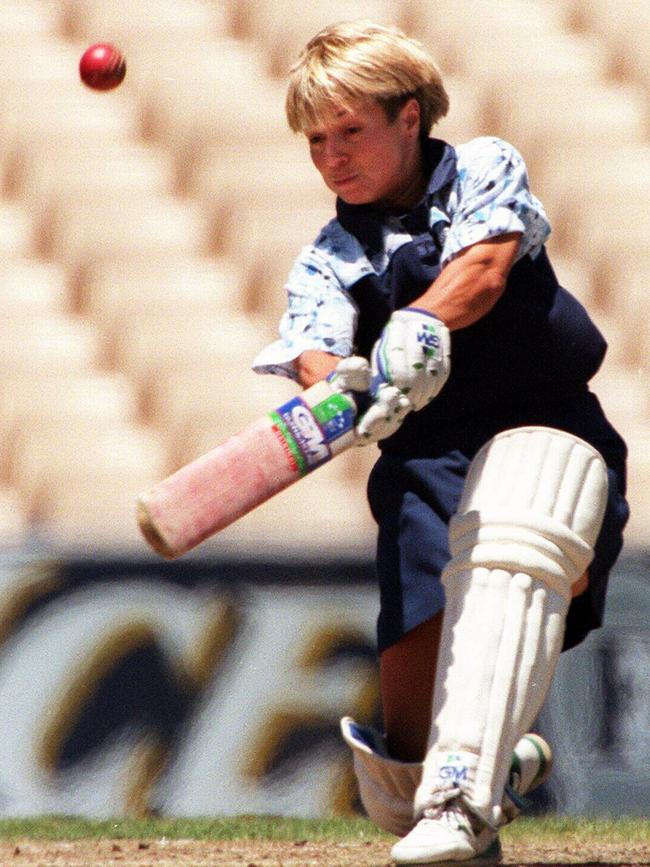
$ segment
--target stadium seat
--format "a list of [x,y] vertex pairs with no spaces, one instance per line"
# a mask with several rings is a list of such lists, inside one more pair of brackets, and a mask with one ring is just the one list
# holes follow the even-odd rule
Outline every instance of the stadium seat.
[[590,384],[612,421],[624,437],[627,430],[635,427],[642,419],[646,424],[650,424],[650,394],[642,371],[630,367],[627,363],[617,364],[613,358],[608,358],[607,362],[596,375]]
[[[472,78],[489,75],[492,62],[498,65],[508,53],[502,48],[527,44],[530,48],[539,45],[549,33],[553,35],[561,29],[560,19],[550,3],[532,3],[526,0],[493,0],[488,5],[481,0],[457,0],[452,4],[439,0],[409,0],[403,4],[404,25],[430,49],[445,72],[467,75]],[[489,66],[473,66],[473,50],[482,45],[499,45],[500,50],[491,54]]]
[[625,437],[629,452],[628,459],[628,498],[631,509],[630,519],[625,531],[626,546],[647,550],[648,538],[648,522],[650,515],[650,418],[646,416],[637,419],[636,423],[632,422],[622,431]]
[[591,0],[587,4],[581,0],[563,0],[563,12],[567,19],[573,26],[593,31],[606,37],[641,29],[646,31],[650,24],[650,9],[644,0],[627,0],[622,4],[613,4],[604,0]]
[[583,305],[590,309],[596,302],[591,277],[590,269],[575,257],[557,255],[551,250],[551,259],[553,267],[560,284],[573,294]]
[[[181,163],[192,159],[195,148],[205,141],[245,140],[272,140],[277,133],[286,134],[283,113],[284,89],[267,80],[259,54],[252,45],[227,38],[220,38],[189,47],[180,45],[178,51],[166,50],[159,56],[154,49],[136,65],[131,83],[137,88],[139,109],[145,134],[173,151]],[[187,64],[187,50],[192,52],[193,63]]]
[[34,92],[39,87],[66,88],[70,93],[73,87],[79,86],[78,66],[80,53],[77,46],[68,43],[54,34],[45,34],[33,33],[28,30],[14,34],[3,33],[2,27],[5,21],[3,5],[3,14],[0,18],[0,73],[3,79],[3,94],[18,95],[22,89],[26,104],[39,95]]
[[88,369],[99,360],[99,343],[96,328],[89,322],[80,318],[54,313],[47,313],[29,318],[13,318],[0,343],[0,370],[4,376],[25,373],[69,373]]
[[221,4],[206,3],[201,0],[139,0],[135,3],[130,0],[113,0],[108,4],[103,0],[76,0],[69,4],[66,19],[68,28],[76,38],[94,39],[97,34],[102,34],[102,41],[111,41],[130,48],[139,41],[153,42],[165,39],[169,42],[188,40],[199,41],[226,31],[225,10]]
[[448,114],[435,125],[431,133],[433,137],[440,138],[452,144],[460,144],[490,131],[485,127],[484,109],[479,89],[470,76],[464,77],[457,75],[444,75],[444,82],[450,101],[450,108]]
[[13,46],[22,42],[31,45],[32,49],[36,41],[40,44],[46,39],[56,34],[59,26],[59,5],[54,3],[46,3],[41,0],[3,0],[2,11],[0,18],[0,45],[8,45]]
[[13,486],[5,485],[0,485],[0,548],[5,551],[11,546],[20,546],[28,541],[30,530],[30,523],[28,514],[21,496]]
[[647,547],[647,527],[650,516],[650,400],[647,385],[647,378],[643,368],[620,367],[610,362],[606,363],[593,380],[591,385],[613,424],[625,439],[628,447],[628,498],[631,508],[631,518],[625,532],[626,545]]
[[[601,209],[606,207],[613,198],[620,197],[647,198],[650,193],[650,146],[644,142],[621,143],[613,152],[611,143],[609,138],[591,142],[576,142],[571,146],[563,147],[561,160],[554,161],[550,159],[538,166],[536,186],[549,213],[553,214],[557,234],[569,233],[576,211],[590,211],[596,219],[600,219]],[[600,198],[601,204],[595,205]]]
[[137,495],[159,480],[159,476],[151,474],[146,468],[135,471],[129,468],[122,471],[115,469],[111,471],[76,477],[73,485],[63,483],[47,492],[36,503],[37,511],[34,519],[41,538],[53,549],[61,552],[61,556],[98,556],[104,551],[115,557],[115,552],[126,553],[137,551],[139,555],[149,552],[136,524],[135,505]]
[[314,4],[306,4],[296,0],[286,0],[281,4],[268,0],[263,0],[255,5],[248,23],[250,37],[265,55],[267,71],[274,77],[284,78],[290,66],[294,63],[305,44],[324,27],[338,21],[364,18],[387,24],[399,24],[401,3],[394,0],[356,0],[353,11],[346,0],[328,0]]
[[18,258],[0,262],[0,317],[8,324],[15,320],[31,320],[47,314],[62,314],[67,310],[68,298],[65,272],[56,263],[39,261],[31,258]]
[[260,313],[274,328],[286,305],[286,296],[282,288],[292,266],[302,247],[315,239],[319,232],[335,215],[332,205],[316,205],[295,210],[292,206],[291,199],[289,195],[285,201],[276,200],[274,208],[265,207],[263,203],[256,209],[244,208],[233,214],[232,224],[233,229],[228,236],[222,239],[220,248],[223,253],[241,264],[243,289],[246,300],[246,310],[251,313]]
[[228,375],[216,375],[213,369],[168,371],[160,374],[150,407],[149,421],[166,434],[170,454],[179,455],[185,460],[197,455],[206,443],[201,435],[194,445],[192,440],[198,430],[212,430],[215,443],[237,432],[260,416],[294,396],[300,389],[295,382],[275,376],[259,376],[250,370],[251,357],[247,357],[242,353]]
[[107,143],[112,140],[124,140],[137,135],[139,131],[138,118],[130,102],[119,100],[97,104],[98,95],[81,93],[71,94],[63,90],[45,88],[35,97],[28,99],[16,99],[6,93],[0,93],[0,132],[6,146],[5,173],[11,183],[14,166],[20,166],[24,149],[28,149],[36,143],[46,142],[51,152],[59,151],[78,141]]
[[171,192],[174,182],[173,162],[170,155],[163,150],[142,143],[129,141],[109,141],[104,144],[92,138],[90,142],[79,141],[60,149],[53,149],[49,143],[36,143],[23,149],[21,156],[15,160],[14,167],[17,178],[17,195],[33,209],[54,206],[62,198],[69,201],[74,197],[96,193],[101,194],[106,190],[121,191],[126,197]]
[[71,431],[79,429],[98,430],[108,425],[126,422],[137,418],[138,408],[135,393],[131,383],[124,377],[114,373],[78,372],[57,375],[50,370],[40,376],[30,375],[4,374],[0,381],[0,454],[6,463],[11,459],[14,442],[21,430],[42,431],[64,427]]
[[612,149],[644,142],[646,133],[647,112],[636,91],[625,85],[587,81],[578,84],[556,80],[553,85],[547,81],[542,88],[540,82],[518,87],[516,100],[504,111],[497,112],[493,128],[494,132],[513,142],[522,152],[532,173],[551,172],[558,161],[557,155],[566,149],[571,153],[582,147],[589,149],[593,145],[606,139]]
[[187,194],[198,200],[210,215],[217,235],[222,236],[230,231],[237,232],[238,226],[233,224],[235,217],[245,220],[248,212],[260,206],[269,208],[276,201],[283,204],[292,199],[294,209],[330,201],[333,213],[333,194],[328,191],[311,161],[305,136],[294,136],[287,128],[285,134],[268,141],[206,143],[198,155],[187,184]]
[[34,223],[30,215],[24,207],[18,202],[9,201],[0,199],[0,256],[4,262],[12,258],[29,257],[34,253],[36,240]]
[[[593,208],[602,206],[603,200],[593,188],[588,195],[584,194],[584,208],[575,212],[570,230],[562,242],[592,268],[595,276],[614,274],[616,280],[624,280],[626,265],[640,255],[647,261],[648,238],[650,234],[650,215],[644,195],[627,197],[611,197],[607,203],[607,220],[603,220],[601,215]],[[622,269],[617,276],[616,269]]]
[[132,197],[107,189],[100,195],[96,193],[71,195],[66,201],[60,201],[43,226],[41,241],[47,253],[71,270],[85,267],[102,259],[147,255],[153,258],[170,254],[199,255],[205,252],[207,241],[205,219],[197,206],[169,195],[151,193]]
[[136,318],[159,320],[164,315],[175,321],[186,315],[204,314],[204,316],[242,314],[243,310],[239,271],[234,262],[225,258],[206,258],[170,255],[158,258],[140,257],[123,259],[115,258],[95,263],[86,270],[78,291],[82,308],[100,327],[104,333],[118,332],[122,324]]
[[133,320],[129,325],[125,324],[115,340],[113,359],[117,367],[131,378],[145,397],[153,389],[157,392],[167,373],[172,371],[176,374],[185,372],[189,381],[192,377],[196,379],[203,375],[219,380],[238,376],[259,346],[258,330],[253,322],[245,317],[232,315],[228,317],[199,313],[192,316],[184,314],[174,317],[164,313],[159,316]]
[[615,263],[607,285],[603,287],[604,301],[610,314],[618,323],[622,333],[621,338],[630,370],[638,375],[646,370],[647,361],[650,356],[650,254],[646,253],[640,260],[631,262],[621,260]]
[[37,501],[49,496],[48,491],[64,487],[67,481],[72,487],[76,478],[91,478],[95,475],[116,473],[123,477],[144,472],[150,477],[163,477],[167,468],[166,454],[161,439],[153,430],[128,423],[112,424],[95,427],[69,426],[65,424],[44,429],[23,429],[16,439],[11,466],[11,481],[20,490],[29,508],[36,508]]

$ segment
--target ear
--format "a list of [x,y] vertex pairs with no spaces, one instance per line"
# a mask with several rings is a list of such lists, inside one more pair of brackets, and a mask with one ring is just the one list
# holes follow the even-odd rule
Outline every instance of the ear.
[[401,115],[405,130],[414,137],[418,137],[420,133],[420,121],[421,117],[420,106],[418,102],[415,98],[411,98],[402,108]]

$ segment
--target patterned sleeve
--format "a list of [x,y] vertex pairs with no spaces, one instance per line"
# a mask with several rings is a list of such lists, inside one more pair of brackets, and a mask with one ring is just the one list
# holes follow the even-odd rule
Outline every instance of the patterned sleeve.
[[303,351],[311,349],[320,350],[344,357],[352,353],[357,314],[356,308],[335,274],[325,254],[314,245],[304,248],[290,272],[286,286],[288,305],[279,325],[280,339],[263,349],[253,361],[253,370],[258,373],[272,373],[295,379],[296,375],[293,362]]
[[450,194],[449,205],[451,223],[446,234],[442,254],[443,262],[448,261],[464,248],[481,241],[511,232],[521,232],[522,236],[517,259],[529,253],[535,257],[550,234],[550,227],[542,203],[530,192],[525,164],[517,149],[499,138],[480,137],[458,147],[458,176]]

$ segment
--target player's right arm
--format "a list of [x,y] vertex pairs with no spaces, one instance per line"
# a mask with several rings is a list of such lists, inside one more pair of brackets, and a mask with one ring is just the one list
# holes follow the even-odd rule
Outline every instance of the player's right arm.
[[[288,305],[280,323],[280,339],[263,350],[253,362],[255,372],[277,374],[292,378],[306,388],[329,376],[333,389],[354,393],[359,407],[359,393],[368,391],[371,383],[371,369],[368,361],[353,355],[358,312],[345,287],[372,270],[358,241],[330,223],[313,246],[304,248],[290,273],[287,285]],[[358,444],[373,442],[393,434],[411,408],[400,388],[384,383],[379,391],[373,391],[373,401],[369,411],[359,411]],[[333,266],[337,254],[342,255],[337,270]]]
[[308,388],[317,382],[325,378],[334,371],[342,357],[320,350],[306,350],[299,355],[294,362],[294,366],[297,380],[304,388]]

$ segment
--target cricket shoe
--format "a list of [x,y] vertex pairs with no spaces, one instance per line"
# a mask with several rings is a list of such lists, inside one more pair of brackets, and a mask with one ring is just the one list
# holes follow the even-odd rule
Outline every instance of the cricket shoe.
[[[468,867],[489,867],[501,861],[501,848],[496,828],[490,825],[469,807],[459,789],[451,785],[433,794],[430,804],[426,806],[421,819],[407,836],[394,845],[391,855],[396,864],[431,864],[437,867],[458,867],[459,863]],[[552,768],[552,752],[547,742],[537,734],[527,734],[517,743],[514,752],[508,781],[501,804],[502,814],[500,825],[511,823],[528,804],[524,796],[541,785],[548,777]]]
[[498,864],[501,859],[501,850],[496,828],[487,824],[484,819],[470,809],[459,788],[451,783],[435,791],[421,813],[421,818],[409,834],[394,845],[391,851],[393,861],[400,865],[425,864],[447,867],[459,864],[486,867]]

